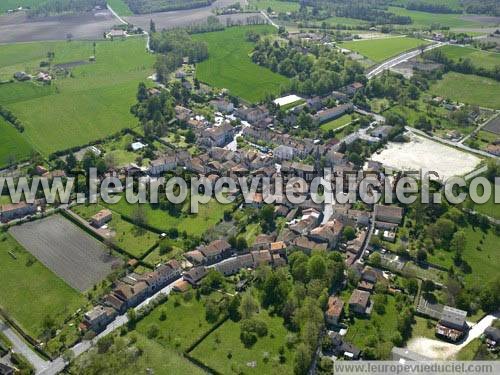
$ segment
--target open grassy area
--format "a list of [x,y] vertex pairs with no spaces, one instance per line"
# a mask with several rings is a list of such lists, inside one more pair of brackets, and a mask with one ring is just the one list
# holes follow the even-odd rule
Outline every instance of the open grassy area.
[[0,13],[2,13],[7,12],[7,11],[12,9],[16,9],[20,6],[24,7],[25,8],[30,8],[34,6],[39,3],[40,3],[40,0],[2,0],[0,3]]
[[334,120],[325,123],[320,126],[320,129],[324,132],[326,132],[330,130],[335,130],[350,123],[351,122],[355,119],[355,116],[353,115],[346,114]]
[[65,318],[74,312],[85,303],[84,297],[59,278],[31,255],[8,234],[0,234],[0,281],[0,306],[32,336],[37,337],[43,333],[43,327],[44,319],[48,316],[54,319],[56,326],[60,326]]
[[409,50],[416,48],[420,46],[429,44],[429,42],[420,39],[405,37],[391,37],[391,38],[368,40],[345,42],[341,44],[342,47],[357,52],[366,57],[374,62],[381,62]]
[[351,18],[343,17],[332,16],[324,20],[324,22],[328,25],[338,25],[353,26],[357,26],[367,24],[368,22],[363,20]]
[[430,87],[430,92],[435,95],[440,96],[469,104],[481,106],[494,109],[500,109],[500,82],[491,79],[473,75],[466,75],[452,72],[444,75],[443,79],[438,81]]
[[[205,305],[207,298],[218,300],[223,296],[219,293],[213,293],[209,296],[196,300],[194,291],[190,291],[180,295],[172,295],[167,302],[159,306],[150,314],[138,323],[137,327],[137,331],[146,335],[151,326],[156,325],[159,329],[159,334],[153,339],[163,346],[182,351],[186,350],[190,345],[210,329],[216,322],[207,322]],[[166,317],[164,320],[159,320],[163,312]],[[188,295],[192,297],[188,300],[184,299]]]
[[421,337],[423,337],[431,339],[435,339],[435,322],[431,320],[430,322],[431,322],[430,326],[428,326],[427,321],[428,320],[424,318],[419,316],[415,316],[414,318],[415,322],[412,326],[412,338]]
[[23,138],[21,133],[11,125],[5,121],[0,116],[0,168],[23,159],[28,158],[33,150],[29,143]]
[[137,121],[130,112],[130,106],[136,102],[135,96],[138,83],[145,80],[152,71],[154,57],[145,52],[145,43],[142,36],[123,40],[96,42],[96,63],[88,63],[89,56],[93,55],[93,41],[26,43],[13,44],[0,46],[0,78],[10,78],[15,71],[23,70],[31,74],[38,72],[39,63],[45,59],[49,51],[56,53],[52,65],[72,63],[81,64],[67,69],[71,72],[69,76],[58,76],[50,86],[40,86],[36,83],[29,82],[6,84],[0,86],[0,101],[18,117],[26,129],[23,135],[34,148],[46,155],[56,151],[88,143],[115,133],[124,128],[137,127]]
[[[484,232],[477,228],[475,229],[468,225],[464,230],[466,234],[466,247],[462,256],[463,260],[467,262],[471,268],[471,272],[464,275],[464,280],[466,284],[473,286],[481,285],[493,279],[498,273],[498,245],[500,238],[495,233],[493,229]],[[435,249],[433,254],[429,254],[428,261],[448,268],[453,265],[453,252],[442,249]],[[483,243],[479,243],[482,239]]]
[[482,343],[480,339],[477,338],[473,340],[459,351],[456,356],[456,360],[463,361],[470,361],[474,360],[477,352],[482,344]]
[[461,59],[469,58],[475,66],[484,68],[489,69],[494,69],[495,67],[500,65],[500,53],[484,51],[475,48],[469,47],[462,47],[453,45],[442,46],[441,50],[446,56],[456,61]]
[[[158,235],[154,233],[138,227],[122,219],[120,215],[114,212],[113,213],[113,218],[107,225],[110,230],[115,233],[113,239],[114,243],[128,252],[132,255],[138,258],[142,257],[146,251],[150,249],[158,240]],[[86,220],[90,220],[91,217],[104,208],[103,206],[97,205],[80,205],[72,208],[72,210]]]
[[263,99],[268,94],[279,94],[281,85],[286,84],[288,80],[284,77],[252,62],[249,55],[253,48],[253,43],[246,41],[246,32],[252,31],[262,34],[270,34],[276,31],[272,26],[261,25],[257,26],[232,27],[223,31],[194,35],[194,39],[207,42],[209,51],[209,58],[196,66],[196,75],[199,80],[215,87],[228,89],[232,94],[240,97],[250,102],[257,102]]
[[130,10],[128,6],[125,2],[124,0],[107,0],[108,5],[120,16],[128,16],[133,15],[132,11]]
[[[122,375],[131,375],[152,373],[157,374],[173,374],[200,375],[205,372],[171,349],[166,348],[142,334],[134,331],[123,337],[114,336],[114,343],[109,350],[104,353],[98,353],[97,348],[92,349],[76,359],[71,365],[70,369],[72,373],[85,374],[107,374],[114,373]],[[141,348],[141,355],[136,355],[134,348]]]
[[289,12],[298,11],[300,6],[298,2],[294,2],[274,0],[249,0],[249,7],[253,9],[265,10],[266,12],[270,7],[273,12],[279,13],[284,12],[282,13]]
[[369,319],[354,318],[354,323],[349,325],[348,331],[345,339],[361,349],[367,346],[367,343],[371,336],[378,339],[380,344],[376,345],[383,354],[383,358],[388,358],[393,345],[391,341],[392,336],[397,332],[397,321],[398,311],[396,307],[395,298],[389,295],[387,297],[387,303],[385,306],[385,314],[379,315],[374,309],[372,312]]
[[466,20],[462,19],[463,15],[459,14],[446,14],[432,13],[409,10],[399,7],[389,7],[388,11],[397,15],[404,16],[409,16],[413,22],[411,26],[419,28],[423,27],[438,26],[450,27],[451,28],[458,27],[462,28],[467,27],[477,27],[486,26],[486,24],[476,21]]
[[[246,348],[242,343],[240,339],[240,324],[229,320],[212,333],[195,348],[190,354],[203,363],[222,374],[238,373],[253,374],[289,374],[293,372],[293,348],[291,352],[286,346],[286,337],[288,333],[283,324],[283,319],[279,317],[270,317],[264,309],[256,316],[267,324],[268,332],[266,336],[259,338],[255,344],[250,348]],[[279,348],[284,346],[286,359],[284,363],[279,362]],[[246,364],[251,362],[255,362],[255,366],[251,367]]]
[[[148,225],[162,231],[168,231],[169,229],[176,228],[181,232],[185,231],[189,235],[201,236],[207,230],[219,222],[223,218],[224,210],[230,210],[232,206],[219,203],[215,199],[211,199],[209,203],[199,206],[199,212],[196,214],[189,214],[190,208],[187,202],[182,212],[178,217],[170,215],[168,212],[154,207],[150,205],[141,205],[145,211]],[[121,199],[119,203],[114,205],[109,206],[112,210],[130,218],[137,207],[128,203],[125,199]]]

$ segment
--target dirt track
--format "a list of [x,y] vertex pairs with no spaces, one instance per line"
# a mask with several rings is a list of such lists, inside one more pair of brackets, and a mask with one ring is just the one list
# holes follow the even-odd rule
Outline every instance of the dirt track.
[[47,267],[60,277],[72,287],[82,292],[87,290],[107,276],[112,270],[113,265],[122,261],[108,255],[105,246],[60,215],[54,215],[44,219],[12,227],[9,231],[21,245]]

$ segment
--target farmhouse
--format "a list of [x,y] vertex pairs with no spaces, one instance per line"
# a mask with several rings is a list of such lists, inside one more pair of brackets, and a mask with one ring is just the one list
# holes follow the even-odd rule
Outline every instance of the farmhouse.
[[125,283],[120,281],[115,289],[113,294],[118,298],[125,302],[127,308],[135,307],[146,298],[149,290],[148,284],[144,281],[138,281],[133,285],[129,285]]
[[12,220],[21,218],[25,216],[35,214],[37,210],[37,206],[34,204],[29,204],[25,202],[21,202],[16,204],[6,204],[0,206],[0,220],[3,222],[7,222]]
[[212,242],[206,246],[200,248],[199,250],[203,255],[207,264],[212,264],[217,262],[221,260],[227,256],[230,252],[231,246],[227,241],[220,239]]
[[112,220],[112,212],[108,209],[103,209],[93,216],[90,221],[92,225],[98,228],[101,227],[105,224]]
[[337,325],[342,314],[343,313],[344,303],[339,297],[334,296],[330,296],[328,300],[328,304],[327,309],[325,313],[325,319],[327,323],[333,325]]
[[352,294],[349,301],[349,310],[354,313],[363,315],[369,313],[368,309],[370,305],[370,293],[366,291],[358,290],[360,289],[355,289]]
[[448,306],[444,306],[441,315],[440,319],[436,326],[436,336],[443,338],[443,339],[455,342],[461,339],[464,335],[468,328],[465,320],[468,312]]

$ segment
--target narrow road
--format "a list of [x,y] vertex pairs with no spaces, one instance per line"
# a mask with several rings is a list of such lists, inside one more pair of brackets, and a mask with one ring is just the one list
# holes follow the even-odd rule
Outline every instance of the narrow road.
[[122,18],[113,10],[109,4],[106,5],[108,10],[123,24],[127,25],[129,23],[127,22]]
[[370,79],[380,74],[384,71],[389,69],[401,63],[409,60],[420,55],[423,52],[426,52],[436,48],[441,47],[450,43],[447,42],[439,42],[428,46],[423,49],[423,51],[419,48],[419,49],[404,53],[389,60],[384,62],[373,69],[366,74],[367,78]]
[[265,11],[261,10],[260,12],[265,19],[274,27],[278,29],[279,29],[279,25],[278,25],[269,17]]
[[12,344],[14,352],[21,354],[32,364],[35,369],[37,374],[42,372],[50,366],[50,362],[44,360],[24,342],[22,338],[19,337],[15,331],[2,321],[0,321],[0,331],[3,335],[7,337]]

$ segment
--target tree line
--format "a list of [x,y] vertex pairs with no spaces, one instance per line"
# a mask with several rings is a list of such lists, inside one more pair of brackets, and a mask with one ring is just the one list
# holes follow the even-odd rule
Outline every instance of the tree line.
[[140,14],[178,10],[194,9],[211,5],[215,0],[125,0],[130,9],[133,13]]
[[95,6],[106,7],[106,0],[47,0],[39,3],[31,8],[28,14],[31,17],[38,17],[47,16],[53,14],[57,14],[69,12],[86,12],[92,10]]

